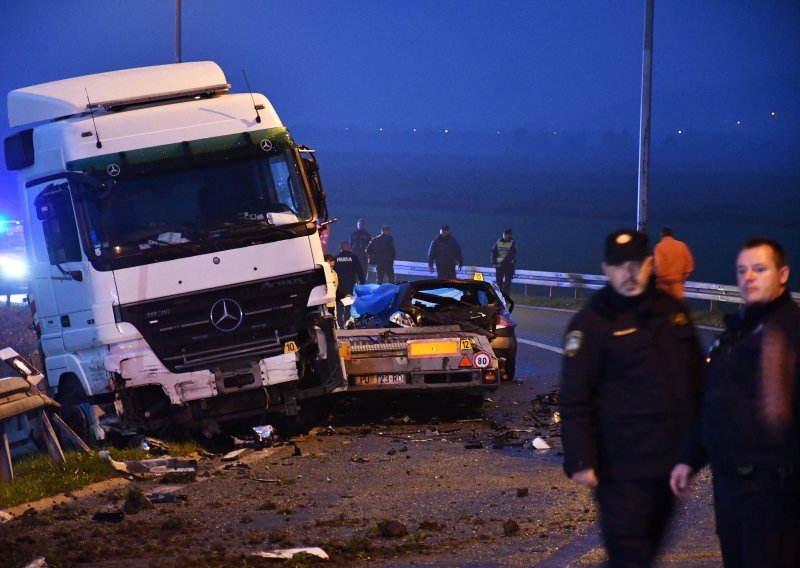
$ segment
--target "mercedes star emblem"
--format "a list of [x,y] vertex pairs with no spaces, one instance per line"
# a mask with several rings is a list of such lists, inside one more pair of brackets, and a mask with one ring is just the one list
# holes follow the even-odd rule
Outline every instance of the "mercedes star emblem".
[[121,172],[121,171],[120,167],[116,164],[110,164],[107,168],[107,172],[110,176],[114,177],[118,176]]
[[223,298],[214,303],[210,312],[210,321],[214,327],[223,332],[230,332],[236,329],[241,323],[244,316],[244,312],[241,306],[235,300],[228,298]]
[[268,152],[272,150],[273,146],[272,142],[268,139],[262,139],[261,143],[260,141],[260,146],[263,151]]

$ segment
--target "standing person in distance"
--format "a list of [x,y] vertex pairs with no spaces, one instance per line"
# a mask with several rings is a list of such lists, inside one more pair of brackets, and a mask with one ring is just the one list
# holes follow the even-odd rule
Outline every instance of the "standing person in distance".
[[[335,292],[334,299],[326,304],[326,308],[327,307],[330,314],[336,317],[336,292],[338,288],[338,276],[335,270],[335,257],[328,253],[324,254],[324,258],[330,267],[333,287]],[[336,318],[336,322],[338,326],[338,318]]]
[[516,241],[512,240],[512,228],[506,228],[503,232],[502,237],[496,241],[492,249],[491,257],[492,265],[495,269],[496,273],[496,282],[503,293],[510,297],[511,284],[515,271],[516,258],[517,252]]
[[694,259],[689,247],[685,243],[674,238],[674,232],[670,227],[665,227],[660,230],[661,240],[654,246],[656,285],[661,289],[679,299],[684,300],[684,284],[694,270]]
[[357,283],[363,284],[365,280],[364,272],[357,257],[349,251],[349,244],[346,240],[340,243],[340,252],[335,256],[334,267],[338,277],[338,284],[336,292],[337,308],[337,312],[340,328],[344,328],[345,323],[350,317],[350,305],[344,305],[341,301],[345,298],[352,295],[354,287]]
[[357,220],[357,229],[351,233],[349,245],[350,251],[358,258],[365,277],[368,277],[368,257],[366,249],[371,239],[371,234],[366,230],[364,218]]
[[726,316],[726,329],[713,347],[709,359],[708,377],[698,425],[671,474],[671,487],[676,495],[687,495],[691,477],[706,463],[710,464],[713,477],[715,517],[724,565],[728,568],[791,568],[800,566],[800,308],[793,300],[788,288],[789,268],[782,246],[774,240],[759,238],[745,242],[736,259],[736,278],[746,308],[742,311]]
[[428,261],[429,271],[433,273],[433,268],[435,263],[438,277],[442,279],[456,279],[456,267],[460,270],[463,265],[463,260],[460,246],[456,239],[450,234],[448,225],[445,224],[441,226],[439,234],[430,244],[428,252]]
[[395,279],[393,265],[396,258],[396,253],[393,238],[390,233],[391,231],[389,225],[383,225],[380,234],[372,239],[366,248],[366,252],[370,263],[376,265],[377,283],[381,284],[385,277],[388,283],[393,283]]
[[703,358],[695,329],[684,304],[654,286],[647,234],[630,230],[619,230],[607,235],[602,269],[609,281],[571,321],[565,334],[560,396],[565,473],[576,483],[593,488],[599,508],[601,528],[611,567],[646,567],[654,563],[675,501],[669,486],[670,472],[682,443],[694,423],[702,387]]

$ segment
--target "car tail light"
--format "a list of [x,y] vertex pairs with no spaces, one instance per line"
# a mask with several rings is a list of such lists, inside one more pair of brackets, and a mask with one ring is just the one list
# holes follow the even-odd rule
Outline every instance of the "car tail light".
[[485,383],[488,383],[493,384],[497,382],[497,375],[495,371],[493,370],[489,370],[491,371],[485,371],[483,375],[483,379]]
[[496,314],[495,327],[498,328],[511,328],[512,324],[510,320],[501,314]]

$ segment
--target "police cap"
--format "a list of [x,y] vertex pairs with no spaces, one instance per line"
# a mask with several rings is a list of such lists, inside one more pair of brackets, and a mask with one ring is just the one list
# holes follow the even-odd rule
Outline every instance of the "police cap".
[[648,236],[644,233],[637,231],[625,229],[621,229],[611,233],[606,237],[604,261],[609,265],[618,265],[628,261],[643,261],[649,254],[649,245]]

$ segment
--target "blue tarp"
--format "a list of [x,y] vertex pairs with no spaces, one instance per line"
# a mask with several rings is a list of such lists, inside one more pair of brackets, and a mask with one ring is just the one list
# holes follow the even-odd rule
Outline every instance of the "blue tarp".
[[[354,291],[356,298],[351,308],[351,315],[356,318],[368,313],[374,315],[383,315],[384,312],[389,310],[399,290],[399,286],[394,284],[364,284],[355,286]],[[388,316],[392,314],[384,314]]]

